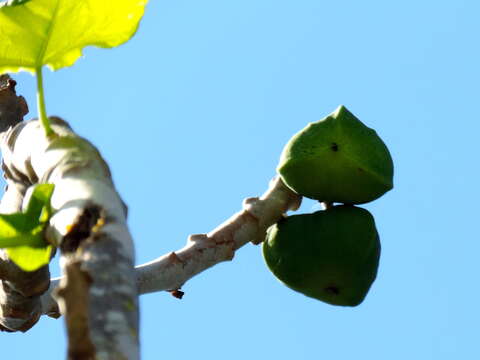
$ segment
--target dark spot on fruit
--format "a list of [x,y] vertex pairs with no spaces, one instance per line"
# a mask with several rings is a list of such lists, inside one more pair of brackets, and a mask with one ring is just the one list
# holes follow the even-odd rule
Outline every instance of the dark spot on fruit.
[[364,172],[365,171],[361,168],[358,168],[359,173],[360,172]]
[[332,143],[331,146],[331,150],[335,152],[339,150],[339,148],[338,144],[334,143]]
[[340,293],[340,289],[339,291],[338,287],[334,286],[329,286],[324,289],[327,293],[328,293],[332,295],[339,295]]

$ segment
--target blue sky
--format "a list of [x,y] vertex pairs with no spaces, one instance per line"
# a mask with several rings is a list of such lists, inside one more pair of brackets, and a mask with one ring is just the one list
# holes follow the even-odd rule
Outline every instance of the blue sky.
[[[259,247],[251,245],[242,248],[231,263],[222,263],[186,283],[184,299],[180,301],[163,292],[141,297],[141,339],[144,359],[279,359],[443,360],[478,358],[479,291],[478,286],[478,185],[479,123],[476,109],[479,100],[480,64],[478,12],[480,4],[475,0],[333,1],[308,0],[180,1],[171,2],[152,0],[137,35],[127,44],[112,50],[86,49],[84,57],[72,68],[45,74],[47,110],[68,120],[77,132],[97,145],[111,166],[116,185],[130,209],[129,223],[136,242],[138,264],[184,246],[188,234],[208,232],[239,209],[243,198],[262,194],[273,174],[285,142],[308,123],[322,118],[342,103],[379,134],[390,149],[395,165],[395,189],[365,207],[374,214],[382,242],[382,255],[378,277],[364,303],[356,308],[334,307],[295,293],[280,284],[264,266]],[[66,353],[62,321],[44,318],[28,334],[0,334],[1,357],[17,359],[60,359]],[[29,74],[18,74],[18,90],[26,97],[31,109],[30,118],[36,114],[34,80]],[[306,200],[301,212],[317,210],[313,201]],[[59,274],[55,263],[51,272]]]

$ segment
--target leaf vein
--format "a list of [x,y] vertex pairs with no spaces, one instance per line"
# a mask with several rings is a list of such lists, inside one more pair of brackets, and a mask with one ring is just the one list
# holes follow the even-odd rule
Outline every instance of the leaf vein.
[[60,6],[60,4],[62,0],[57,0],[49,26],[47,30],[45,41],[42,45],[42,47],[39,52],[36,63],[36,67],[40,67],[44,65],[43,58],[44,57],[48,47],[53,31],[54,31],[57,18]]

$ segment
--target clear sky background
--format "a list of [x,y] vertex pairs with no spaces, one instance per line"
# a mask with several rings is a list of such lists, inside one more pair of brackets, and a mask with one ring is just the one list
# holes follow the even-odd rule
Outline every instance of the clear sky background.
[[[143,359],[230,359],[443,360],[480,358],[478,342],[479,316],[479,157],[480,4],[477,0],[331,1],[314,0],[172,1],[151,0],[137,35],[127,44],[111,51],[89,48],[74,67],[45,75],[48,114],[63,116],[81,134],[98,146],[111,167],[117,187],[130,209],[129,223],[136,242],[138,265],[183,246],[189,234],[208,232],[241,208],[242,199],[262,194],[274,174],[281,150],[290,137],[310,122],[320,119],[343,103],[366,124],[375,129],[389,147],[395,163],[395,189],[374,202],[364,205],[375,216],[383,247],[378,277],[364,303],[355,308],[334,307],[291,291],[276,280],[265,267],[259,247],[248,245],[238,251],[233,262],[222,263],[187,282],[183,301],[164,293],[141,296],[141,336]],[[66,347],[62,320],[44,318],[26,334],[0,334],[1,359],[63,359]],[[31,109],[28,119],[36,114],[33,78],[27,74],[17,75],[18,91],[26,97]],[[305,201],[301,212],[318,210],[312,201]],[[53,263],[52,272],[58,276],[58,266]]]

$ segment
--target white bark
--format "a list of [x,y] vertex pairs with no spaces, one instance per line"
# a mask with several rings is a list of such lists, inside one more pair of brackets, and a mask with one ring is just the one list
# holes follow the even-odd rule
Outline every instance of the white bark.
[[[139,294],[143,294],[161,291],[171,291],[180,289],[182,285],[192,277],[222,261],[231,260],[236,250],[249,242],[260,243],[265,237],[265,232],[268,227],[276,222],[289,210],[296,210],[300,205],[301,197],[286,187],[278,177],[271,181],[268,190],[259,198],[252,198],[244,201],[243,209],[208,234],[190,236],[185,247],[174,252],[162,256],[148,263],[139,266],[135,269]],[[59,279],[54,279],[51,283],[50,290],[42,296],[42,313],[54,317],[59,316],[58,307],[54,298],[50,295],[53,290],[58,285]]]
[[54,295],[59,303],[61,311],[65,316],[69,338],[69,358],[125,359],[139,359],[137,290],[133,268],[134,260],[133,242],[126,224],[126,208],[114,188],[108,167],[98,152],[90,143],[74,134],[65,122],[57,118],[52,118],[52,126],[56,135],[47,139],[38,120],[20,124],[6,133],[1,146],[5,167],[12,173],[21,174],[31,183],[51,183],[55,185],[52,204],[55,213],[47,230],[48,241],[60,248],[62,272],[66,274]]

